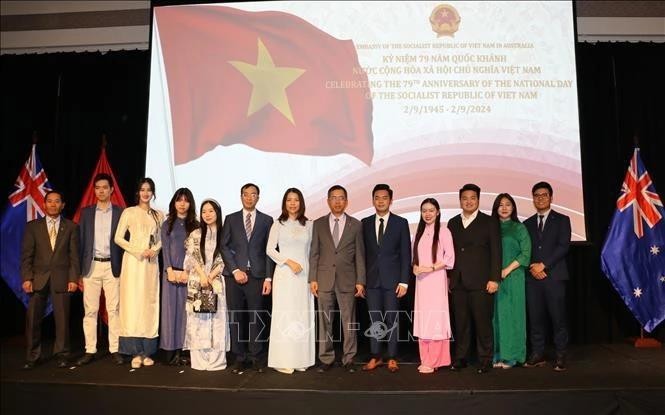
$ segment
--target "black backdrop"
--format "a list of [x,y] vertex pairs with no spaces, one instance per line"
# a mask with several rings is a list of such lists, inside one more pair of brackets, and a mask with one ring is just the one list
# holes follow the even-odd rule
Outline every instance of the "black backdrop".
[[[65,192],[67,202],[65,215],[71,217],[83,193],[98,157],[102,133],[108,136],[108,156],[124,195],[131,203],[133,188],[144,171],[148,104],[149,51],[123,51],[104,53],[66,53],[1,57],[2,109],[2,145],[0,155],[0,197],[12,191],[14,181],[29,153],[35,130],[38,137],[38,152],[52,185]],[[600,270],[599,252],[632,151],[635,136],[639,137],[643,159],[661,196],[665,194],[665,76],[665,44],[649,43],[598,43],[577,45],[582,162],[588,237],[589,242],[572,245],[569,260],[572,276],[569,288],[569,304],[572,339],[574,343],[597,343],[618,341],[639,333],[639,325],[628,311]],[[3,322],[0,333],[3,337],[23,333],[24,308],[2,281],[0,285],[0,313]],[[73,318],[80,320],[80,294],[72,307]],[[654,332],[662,341],[665,336],[665,323]]]

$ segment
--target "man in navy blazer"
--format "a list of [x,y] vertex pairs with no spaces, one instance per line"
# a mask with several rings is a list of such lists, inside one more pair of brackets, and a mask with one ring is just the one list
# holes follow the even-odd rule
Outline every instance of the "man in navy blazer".
[[372,198],[376,213],[362,220],[362,225],[365,250],[366,276],[366,295],[371,323],[369,332],[371,360],[361,368],[367,372],[385,364],[380,348],[383,342],[387,342],[387,365],[389,372],[398,372],[397,355],[399,331],[398,323],[399,299],[406,294],[411,273],[411,258],[409,226],[406,219],[390,212],[394,191],[386,184],[377,184],[372,191]]
[[571,235],[571,226],[569,217],[551,209],[553,190],[548,182],[539,182],[532,187],[533,204],[538,212],[524,222],[532,240],[532,255],[526,287],[526,295],[530,334],[531,354],[524,367],[539,367],[546,363],[544,358],[545,332],[549,319],[552,324],[556,358],[553,370],[560,371],[566,370],[565,361],[569,337],[566,316],[566,282],[569,278],[566,261]]
[[108,320],[108,333],[109,351],[114,362],[119,365],[123,363],[123,357],[118,353],[119,331],[119,280],[122,262],[123,250],[113,240],[123,208],[111,203],[111,196],[114,190],[114,185],[112,177],[105,173],[98,173],[93,180],[94,191],[98,203],[82,208],[79,225],[80,243],[80,273],[83,284],[83,298],[84,308],[83,327],[85,338],[85,354],[76,362],[78,366],[90,363],[95,357],[97,350],[97,323],[101,290],[104,290]]
[[[242,210],[226,216],[222,232],[222,255],[225,266],[223,272],[225,277],[227,306],[229,314],[231,341],[231,351],[235,358],[235,362],[232,368],[232,373],[241,374],[249,363],[258,372],[263,372],[265,365],[261,340],[259,336],[265,328],[263,324],[266,312],[263,297],[270,294],[274,265],[266,253],[268,235],[273,222],[271,217],[256,210],[260,191],[258,186],[252,183],[247,183],[241,187]],[[245,333],[248,324],[248,338]]]

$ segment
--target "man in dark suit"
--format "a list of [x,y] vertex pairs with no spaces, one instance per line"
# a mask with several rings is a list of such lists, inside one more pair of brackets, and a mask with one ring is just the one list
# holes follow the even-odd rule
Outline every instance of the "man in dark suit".
[[566,316],[566,282],[569,278],[566,261],[571,235],[571,226],[569,217],[551,209],[553,190],[548,182],[539,182],[532,187],[533,204],[538,212],[524,222],[532,240],[532,255],[526,287],[526,296],[530,335],[531,354],[524,367],[539,367],[546,363],[544,358],[545,332],[549,319],[552,324],[556,358],[553,370],[563,371],[567,368],[565,361],[569,337]]
[[313,232],[310,250],[310,264],[308,281],[313,295],[318,298],[318,339],[320,364],[317,370],[320,374],[330,369],[334,361],[332,315],[336,302],[339,309],[344,337],[342,363],[345,369],[351,373],[355,372],[353,360],[357,351],[356,322],[356,297],[365,297],[365,269],[364,246],[361,222],[345,213],[348,202],[346,189],[339,185],[334,185],[328,191],[328,204],[331,212],[313,222]]
[[367,372],[384,364],[380,342],[387,342],[387,367],[390,372],[397,372],[399,367],[396,359],[399,333],[398,300],[406,294],[411,270],[410,232],[407,220],[390,212],[394,191],[386,184],[378,184],[373,188],[372,197],[376,213],[362,220],[363,236],[365,248],[366,280],[366,294],[371,323],[369,336],[371,360],[361,368]]
[[272,277],[274,266],[266,253],[267,239],[273,222],[272,218],[256,209],[260,191],[258,186],[252,183],[242,185],[241,194],[242,210],[226,216],[222,232],[222,255],[225,266],[223,273],[225,277],[227,306],[229,311],[231,342],[231,351],[235,358],[232,372],[240,375],[249,364],[258,372],[263,372],[265,365],[264,353],[260,337],[266,313],[263,296],[270,295]]
[[76,363],[80,366],[90,363],[95,357],[97,350],[97,326],[100,296],[103,288],[106,302],[106,309],[108,317],[108,333],[109,351],[114,362],[119,365],[124,363],[122,356],[118,353],[119,331],[119,279],[122,261],[123,250],[114,241],[114,237],[121,214],[122,208],[111,203],[111,196],[114,190],[113,180],[111,176],[105,173],[100,173],[95,176],[93,183],[97,203],[83,208],[81,212],[79,227],[80,241],[80,251],[81,279],[83,283],[83,298],[84,308],[83,327],[85,338],[85,353]]
[[479,210],[480,188],[474,184],[466,184],[458,191],[462,213],[452,218],[447,225],[452,234],[455,250],[455,266],[449,273],[455,328],[455,357],[450,369],[454,371],[460,370],[465,366],[471,338],[471,318],[474,324],[479,365],[477,372],[480,374],[488,372],[492,368],[493,350],[493,328],[492,323],[494,307],[494,294],[498,289],[501,278],[501,263],[502,259],[500,226],[497,220]]
[[33,369],[41,355],[41,326],[48,295],[52,301],[55,321],[56,335],[53,353],[56,357],[58,367],[63,368],[68,366],[67,358],[70,348],[69,330],[70,294],[76,291],[79,272],[79,236],[76,224],[60,215],[65,205],[62,193],[52,190],[47,192],[44,199],[45,217],[29,222],[26,226],[22,244],[21,261],[22,289],[31,296],[26,313],[26,328],[27,354],[24,369]]

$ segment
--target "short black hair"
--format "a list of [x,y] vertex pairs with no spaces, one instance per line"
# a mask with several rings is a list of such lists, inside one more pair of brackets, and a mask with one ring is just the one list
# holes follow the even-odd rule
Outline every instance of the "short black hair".
[[65,203],[65,199],[64,194],[60,191],[55,189],[51,189],[46,192],[44,196],[44,202],[46,202],[47,197],[52,194],[58,194],[60,197],[62,203]]
[[372,193],[372,197],[374,197],[375,193],[378,191],[384,190],[388,192],[389,196],[389,197],[392,201],[393,195],[393,191],[388,184],[377,184],[373,189]]
[[245,190],[250,187],[254,187],[257,191],[257,195],[260,195],[260,191],[259,186],[253,183],[245,183],[241,188],[241,196],[244,191]]
[[331,193],[336,190],[342,190],[344,193],[345,198],[349,199],[348,198],[347,190],[342,186],[340,185],[332,185],[334,186],[330,187],[327,193],[327,197],[330,198]]
[[106,180],[111,188],[115,187],[114,186],[113,178],[108,174],[106,173],[100,173],[96,174],[93,180],[93,185],[96,185],[97,182],[102,180]]
[[474,184],[470,183],[464,185],[460,190],[459,188],[459,196],[460,200],[463,192],[468,191],[470,190],[475,192],[478,199],[480,198],[480,194],[481,190],[480,187]]
[[532,188],[532,196],[539,189],[547,189],[550,197],[553,195],[553,191],[552,187],[548,182],[543,181],[536,183]]

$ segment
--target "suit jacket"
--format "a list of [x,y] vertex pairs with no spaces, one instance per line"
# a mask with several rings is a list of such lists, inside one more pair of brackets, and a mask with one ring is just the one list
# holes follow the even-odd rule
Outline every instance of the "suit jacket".
[[365,251],[362,233],[362,226],[360,221],[346,214],[346,222],[337,247],[335,247],[329,225],[329,214],[315,220],[313,224],[313,232],[310,250],[310,264],[308,282],[317,281],[320,291],[332,291],[336,288],[341,292],[354,292],[356,283],[365,285]]
[[[569,278],[566,261],[566,257],[569,247],[571,236],[571,226],[569,217],[553,210],[551,210],[546,220],[542,234],[538,230],[538,224],[537,213],[526,220],[524,222],[531,238],[532,248],[531,263],[543,262],[545,266],[545,271],[549,278],[556,280],[568,280]],[[528,282],[532,278],[527,278]]]
[[270,229],[274,220],[269,216],[256,210],[255,222],[249,242],[246,237],[243,214],[243,210],[227,215],[222,230],[222,256],[225,266],[222,274],[230,277],[235,269],[246,271],[248,259],[251,267],[251,277],[261,279],[272,276],[274,269],[274,264],[266,253],[267,242]]
[[502,257],[500,226],[498,220],[479,211],[474,221],[465,229],[462,224],[461,214],[454,217],[448,222],[448,227],[452,234],[455,251],[455,266],[449,273],[451,280],[451,289],[458,288],[465,288],[471,290],[485,290],[488,281],[494,281],[498,283],[501,281]]
[[67,219],[61,217],[54,250],[51,246],[46,218],[44,217],[32,221],[26,224],[22,245],[21,260],[21,273],[23,281],[33,281],[33,290],[41,290],[50,282],[55,292],[67,292],[67,282],[77,282],[80,274],[79,259],[79,240],[78,225]]
[[398,283],[408,284],[411,273],[411,261],[410,234],[408,222],[405,218],[391,213],[387,222],[384,226],[384,233],[381,245],[378,246],[376,228],[376,215],[372,215],[362,220],[363,237],[365,249],[366,276],[367,288],[373,288],[394,289]]
[[[95,229],[95,221],[96,205],[91,205],[82,209],[81,213],[79,226],[80,244],[80,263],[82,276],[88,275],[94,255]],[[110,239],[110,253],[112,274],[115,278],[120,276],[123,252],[122,248],[115,243],[114,238],[118,224],[123,208],[112,204],[112,215]]]

